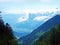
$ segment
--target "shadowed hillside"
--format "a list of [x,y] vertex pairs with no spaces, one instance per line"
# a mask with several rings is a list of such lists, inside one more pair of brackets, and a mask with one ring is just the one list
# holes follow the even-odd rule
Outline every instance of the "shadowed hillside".
[[[57,14],[57,15],[53,17],[47,21],[43,24],[41,25],[31,33],[28,35],[23,37],[18,40],[21,45],[30,45],[31,42],[37,40],[37,38],[38,38],[50,29],[55,26],[59,24],[60,24],[59,18],[60,20],[60,14]],[[22,42],[22,43],[21,44],[21,42]]]
[[31,44],[32,45],[60,45],[60,25],[58,25],[54,27],[48,31],[43,34],[38,40]]

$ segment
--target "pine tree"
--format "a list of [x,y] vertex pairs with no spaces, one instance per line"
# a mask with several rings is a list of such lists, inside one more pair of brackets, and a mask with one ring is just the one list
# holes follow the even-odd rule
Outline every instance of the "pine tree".
[[7,22],[5,26],[3,19],[2,21],[2,18],[0,14],[0,45],[18,45],[17,41],[14,35],[13,34],[13,33],[12,29],[8,23]]

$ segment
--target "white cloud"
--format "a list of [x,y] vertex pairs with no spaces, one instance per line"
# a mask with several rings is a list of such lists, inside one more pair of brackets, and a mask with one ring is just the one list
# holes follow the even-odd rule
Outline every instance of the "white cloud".
[[28,20],[26,18],[22,17],[20,18],[18,18],[18,22],[22,22]]
[[53,10],[53,12],[57,10],[52,8],[48,8],[38,9],[25,9],[15,8],[16,7],[8,9],[4,12],[7,13],[19,14],[24,13],[22,14],[26,13],[24,14],[35,13],[39,13],[48,12],[52,12]]
[[53,0],[39,0],[42,2],[51,2]]
[[36,17],[32,20],[39,21],[46,21],[52,17],[49,16],[38,16]]
[[[0,0],[0,2],[21,2],[21,1],[26,2],[29,1],[27,2],[32,1],[40,1],[38,0]],[[49,2],[53,0],[51,0],[39,0],[43,2]]]
[[18,22],[23,22],[28,20],[28,15],[24,15],[24,17],[20,17],[16,20],[18,20]]
[[11,0],[0,0],[0,2],[6,2]]
[[0,0],[0,2],[27,2],[29,0]]
[[20,0],[0,0],[0,2],[13,2],[14,1],[15,2]]
[[27,14],[31,11],[29,9],[25,9],[15,8],[16,7],[8,9],[4,12],[6,13],[9,14],[7,13],[16,14]]
[[14,9],[16,8],[12,9],[14,8],[10,9],[9,9],[4,12],[8,14],[10,13],[13,14],[18,14],[22,13],[22,11],[18,9]]

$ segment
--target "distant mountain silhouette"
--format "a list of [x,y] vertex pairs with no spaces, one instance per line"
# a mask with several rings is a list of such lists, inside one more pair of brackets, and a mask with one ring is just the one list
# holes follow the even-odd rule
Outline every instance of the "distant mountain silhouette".
[[[55,26],[59,24],[60,24],[59,18],[60,20],[60,14],[58,14],[52,18],[51,19],[47,21],[36,29],[30,34],[19,39],[19,40],[21,43],[19,44],[24,45],[29,45],[33,40],[37,38],[41,35],[45,32],[49,30],[47,29],[50,29]],[[39,33],[39,36],[38,35]]]
[[[28,15],[29,15],[28,17],[29,17],[26,21],[23,22],[18,22],[18,21],[16,21],[18,18],[24,17],[25,14],[2,14],[2,16],[5,22],[8,22],[12,27],[14,31],[15,31],[23,35],[22,35],[19,36],[22,37],[22,35],[25,36],[25,34],[27,35],[28,34],[31,33],[32,30],[36,29],[37,27],[39,27],[40,25],[44,23],[44,20],[40,20],[41,21],[33,20],[35,18],[39,16],[40,17],[40,16],[48,16],[48,15],[52,15],[54,12],[52,13],[51,12],[49,13],[49,12],[43,13],[43,14],[42,13],[29,13]],[[23,30],[27,30],[25,32],[23,32]],[[25,34],[23,34],[21,32],[25,33]],[[10,20],[12,20],[11,22]],[[20,29],[20,28],[22,28]],[[27,33],[26,32],[27,32]]]
[[30,34],[28,32],[22,33],[24,32],[19,32],[13,31],[14,37],[15,35],[18,40],[19,38],[24,36],[25,35]]

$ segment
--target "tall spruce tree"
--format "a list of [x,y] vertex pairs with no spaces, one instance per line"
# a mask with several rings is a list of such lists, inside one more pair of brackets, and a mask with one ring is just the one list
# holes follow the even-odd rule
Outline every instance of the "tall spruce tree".
[[[12,29],[8,23],[4,24],[4,22],[0,14],[0,45],[18,45],[18,43],[14,35],[13,36],[13,32]],[[0,13],[1,13],[1,12],[0,11]]]

